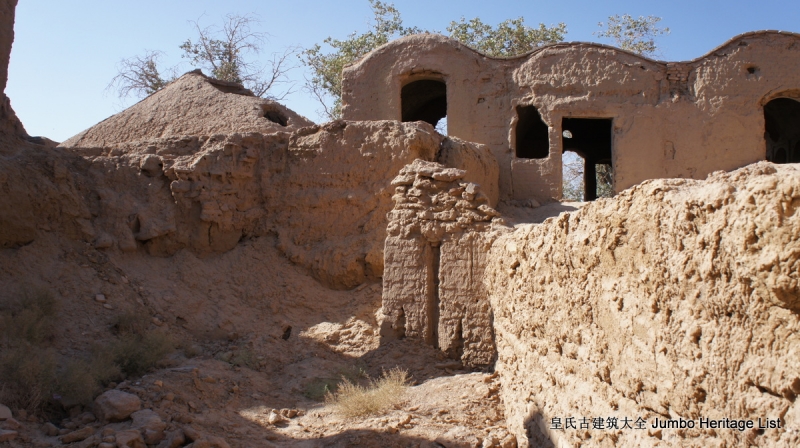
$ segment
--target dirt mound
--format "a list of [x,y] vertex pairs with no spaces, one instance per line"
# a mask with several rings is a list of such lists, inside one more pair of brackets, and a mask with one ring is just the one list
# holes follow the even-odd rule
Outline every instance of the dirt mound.
[[[675,180],[648,181],[608,200],[598,200],[580,210],[515,230],[494,242],[487,270],[487,285],[494,311],[503,399],[507,419],[520,440],[529,440],[532,447],[589,444],[596,446],[674,446],[722,444],[768,446],[797,446],[800,441],[800,357],[800,300],[800,166],[761,162],[733,172],[712,174],[707,181]],[[747,430],[700,428],[701,418],[751,420],[755,428]],[[651,428],[657,421],[693,420],[694,427]],[[623,418],[646,421],[646,429],[623,429]],[[782,429],[758,429],[758,423],[781,418]],[[608,428],[610,418],[617,419],[620,429]],[[566,429],[569,417],[576,428]],[[578,426],[584,417],[589,426]]]
[[221,81],[206,77],[199,70],[185,74],[162,89],[122,112],[113,116],[82,132],[62,143],[61,147],[107,147],[126,142],[159,138],[189,136],[209,136],[217,134],[246,133],[270,133],[295,130],[314,123],[276,102],[257,97],[240,85]]

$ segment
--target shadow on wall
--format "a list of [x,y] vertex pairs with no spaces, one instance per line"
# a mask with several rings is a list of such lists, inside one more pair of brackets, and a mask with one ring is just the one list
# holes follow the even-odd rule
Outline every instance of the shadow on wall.
[[556,448],[556,440],[553,439],[549,433],[548,427],[545,417],[539,412],[535,412],[525,419],[523,427],[525,428],[525,435],[527,438],[528,446],[540,448]]

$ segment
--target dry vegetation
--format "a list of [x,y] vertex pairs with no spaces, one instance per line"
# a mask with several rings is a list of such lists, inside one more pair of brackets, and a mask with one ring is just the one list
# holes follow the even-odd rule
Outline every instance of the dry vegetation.
[[89,404],[110,382],[121,380],[129,376],[139,376],[154,368],[161,359],[173,350],[173,345],[169,337],[161,333],[149,331],[147,323],[132,314],[124,313],[118,316],[115,328],[119,337],[109,342],[97,343],[87,356],[60,355],[53,347],[54,339],[55,317],[58,311],[58,303],[49,291],[27,291],[12,299],[7,299],[0,303],[0,323],[3,330],[0,344],[0,402],[35,413],[59,413],[73,406]]
[[325,397],[327,402],[335,405],[339,413],[347,417],[355,417],[381,413],[400,402],[409,385],[408,372],[399,368],[395,368],[386,372],[378,379],[369,381],[368,385],[360,385],[345,378],[343,378],[335,393],[330,393]]

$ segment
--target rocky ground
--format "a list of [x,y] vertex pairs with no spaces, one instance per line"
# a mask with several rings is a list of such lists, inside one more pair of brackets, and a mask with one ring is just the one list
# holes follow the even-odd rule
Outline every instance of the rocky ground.
[[[58,302],[59,323],[53,345],[62,357],[88,351],[98,340],[114,340],[120,314],[146,316],[150,331],[170,336],[177,348],[152,373],[107,385],[107,391],[92,405],[72,406],[66,415],[31,415],[20,409],[11,409],[13,416],[0,422],[2,446],[142,447],[367,446],[515,446],[505,427],[494,374],[468,371],[433,349],[406,340],[380,344],[377,327],[381,290],[380,283],[366,284],[349,291],[328,290],[288,261],[274,247],[275,240],[267,237],[242,242],[236,249],[220,256],[201,259],[186,251],[169,258],[102,252],[82,243],[62,239],[46,233],[28,246],[0,252],[0,273],[13,280],[2,294],[7,295],[32,284],[53,291]],[[408,370],[412,384],[400,403],[383,414],[346,419],[324,400],[324,389],[343,375],[349,378],[377,377],[394,366]]]

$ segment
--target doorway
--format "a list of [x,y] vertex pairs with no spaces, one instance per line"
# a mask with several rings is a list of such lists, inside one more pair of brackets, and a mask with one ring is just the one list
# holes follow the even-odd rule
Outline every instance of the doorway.
[[766,160],[775,163],[800,163],[800,102],[790,98],[777,98],[769,102],[764,106],[766,151]]
[[[403,122],[423,121],[429,123],[439,130],[444,129],[446,134],[447,98],[446,83],[441,80],[436,80],[426,79],[411,82],[402,87],[401,94],[401,116]],[[444,123],[439,123],[444,119]]]
[[[576,165],[582,162],[583,168],[582,179],[583,201],[592,201],[600,197],[609,197],[613,195],[612,142],[612,118],[562,118],[562,144],[563,152],[573,152],[583,161],[576,161]],[[565,165],[565,172],[570,168],[577,168]],[[565,185],[565,187],[572,187],[572,185]]]

